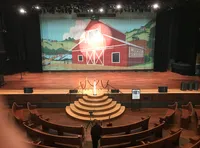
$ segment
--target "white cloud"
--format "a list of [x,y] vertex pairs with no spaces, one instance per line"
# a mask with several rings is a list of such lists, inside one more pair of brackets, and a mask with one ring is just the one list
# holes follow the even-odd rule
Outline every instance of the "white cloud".
[[82,20],[76,20],[75,26],[71,27],[69,32],[68,33],[64,33],[63,36],[63,40],[68,39],[70,37],[75,39],[76,40],[80,39],[81,35],[84,33],[84,29],[86,28],[88,23]]

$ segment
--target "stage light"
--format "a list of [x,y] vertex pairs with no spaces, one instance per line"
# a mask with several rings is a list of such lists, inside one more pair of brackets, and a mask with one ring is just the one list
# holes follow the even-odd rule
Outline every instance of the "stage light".
[[39,10],[42,8],[38,5],[36,5],[35,4],[34,9]]
[[160,7],[158,3],[156,3],[152,5],[153,9],[159,9]]
[[103,13],[105,11],[103,10],[105,9],[101,8],[100,7],[99,12]]
[[22,14],[26,14],[27,12],[25,8],[19,8],[19,13]]
[[117,9],[121,9],[123,7],[119,4],[117,4],[116,7]]
[[93,13],[93,9],[89,9],[88,12]]

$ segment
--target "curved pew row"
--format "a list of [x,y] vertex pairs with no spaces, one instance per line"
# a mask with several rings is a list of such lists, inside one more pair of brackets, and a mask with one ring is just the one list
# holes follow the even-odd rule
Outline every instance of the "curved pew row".
[[200,134],[200,105],[195,105],[195,113],[197,125],[197,133]]
[[[146,143],[142,141],[140,145],[128,147],[129,148],[173,148],[178,146],[179,142],[180,135],[182,131],[182,129],[180,129],[174,132],[171,132],[170,135],[169,135],[166,137],[156,140],[152,142],[146,142]],[[103,146],[100,148],[122,148],[122,146],[121,146],[117,144],[113,145]],[[123,146],[123,147],[127,147],[127,145]]]
[[190,121],[191,123],[191,118],[193,114],[194,111],[193,106],[191,102],[190,102],[186,105],[182,105],[182,109],[181,112],[182,110],[181,115],[181,127],[184,128],[188,129],[189,125]]
[[156,126],[151,129],[145,130],[140,132],[134,133],[123,135],[109,136],[111,135],[102,136],[100,140],[100,144],[101,146],[112,145],[118,145],[122,147],[128,146],[132,146],[137,144],[139,142],[144,140],[145,139],[149,139],[153,137],[156,138],[162,138],[162,133],[164,126],[165,122],[162,123],[154,125]]
[[53,146],[48,146],[41,144],[41,141],[36,143],[32,142],[24,142],[32,148],[78,148],[80,147],[69,145],[64,145],[60,144],[55,147],[54,146],[52,147]]
[[191,137],[193,138],[189,138],[190,142],[180,147],[181,148],[199,148],[200,146],[200,138],[198,137]]
[[24,122],[23,124],[27,133],[27,136],[31,138],[40,138],[40,139],[44,145],[59,147],[74,148],[74,147],[78,148],[82,148],[82,141],[83,143],[82,137],[78,135],[74,136],[64,136],[54,135],[47,133],[41,131],[30,127]]
[[28,141],[24,143],[32,148],[57,148],[55,147],[47,146],[40,144],[40,141],[39,143],[29,142]]
[[104,135],[122,134],[129,134],[134,130],[140,129],[142,130],[146,130],[148,129],[149,119],[150,121],[150,116],[149,116],[145,118],[142,118],[142,120],[135,123],[130,124],[126,125],[117,126],[107,127],[102,127],[101,135],[103,136]]
[[23,122],[27,122],[28,120],[25,119],[24,114],[24,110],[22,105],[18,105],[15,101],[12,105],[12,111],[11,109],[12,115],[15,119],[15,122],[16,120],[17,124],[22,125]]
[[27,107],[30,113],[31,119],[32,119],[34,120],[32,121],[37,123],[35,124],[42,125],[42,130],[46,132],[48,132],[50,128],[51,129],[56,130],[59,136],[60,135],[64,135],[64,133],[72,135],[81,135],[84,139],[84,128],[81,124],[81,126],[72,126],[57,124],[49,121],[49,119],[46,119],[42,118],[42,116],[37,110],[35,105],[31,105],[28,101],[27,106]]
[[165,124],[172,124],[173,123],[173,119],[177,110],[178,106],[178,104],[176,101],[174,104],[170,105],[168,105],[168,109],[166,113],[163,117],[160,117],[160,122],[161,124],[164,120],[165,122]]

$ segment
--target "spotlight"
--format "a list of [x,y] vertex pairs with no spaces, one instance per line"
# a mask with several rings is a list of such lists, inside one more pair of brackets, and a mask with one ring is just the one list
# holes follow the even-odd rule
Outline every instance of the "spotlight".
[[88,9],[89,14],[90,13],[93,13],[93,9]]
[[152,5],[153,9],[159,9],[160,7],[158,3],[156,3]]
[[100,7],[99,12],[103,13],[101,12],[104,12],[104,10],[105,9],[101,8]]
[[117,4],[116,7],[117,9],[121,9],[123,7],[119,4]]
[[22,14],[26,14],[28,12],[24,9],[26,8],[19,8],[19,13]]
[[38,5],[36,5],[35,4],[34,9],[39,10],[42,8]]

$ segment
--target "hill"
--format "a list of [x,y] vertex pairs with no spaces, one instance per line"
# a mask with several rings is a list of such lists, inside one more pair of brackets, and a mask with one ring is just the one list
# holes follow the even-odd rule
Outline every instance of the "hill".
[[142,28],[136,29],[132,29],[134,30],[125,33],[126,35],[126,39],[129,43],[130,42],[134,40],[144,40],[149,41],[149,36],[151,28],[155,26],[155,20],[153,19],[154,20],[150,20],[146,25],[142,26],[140,27]]
[[45,40],[42,40],[41,44],[43,53],[46,54],[60,54],[71,53],[71,49],[76,45],[76,41],[72,39],[61,41],[55,41],[49,40],[43,39]]

